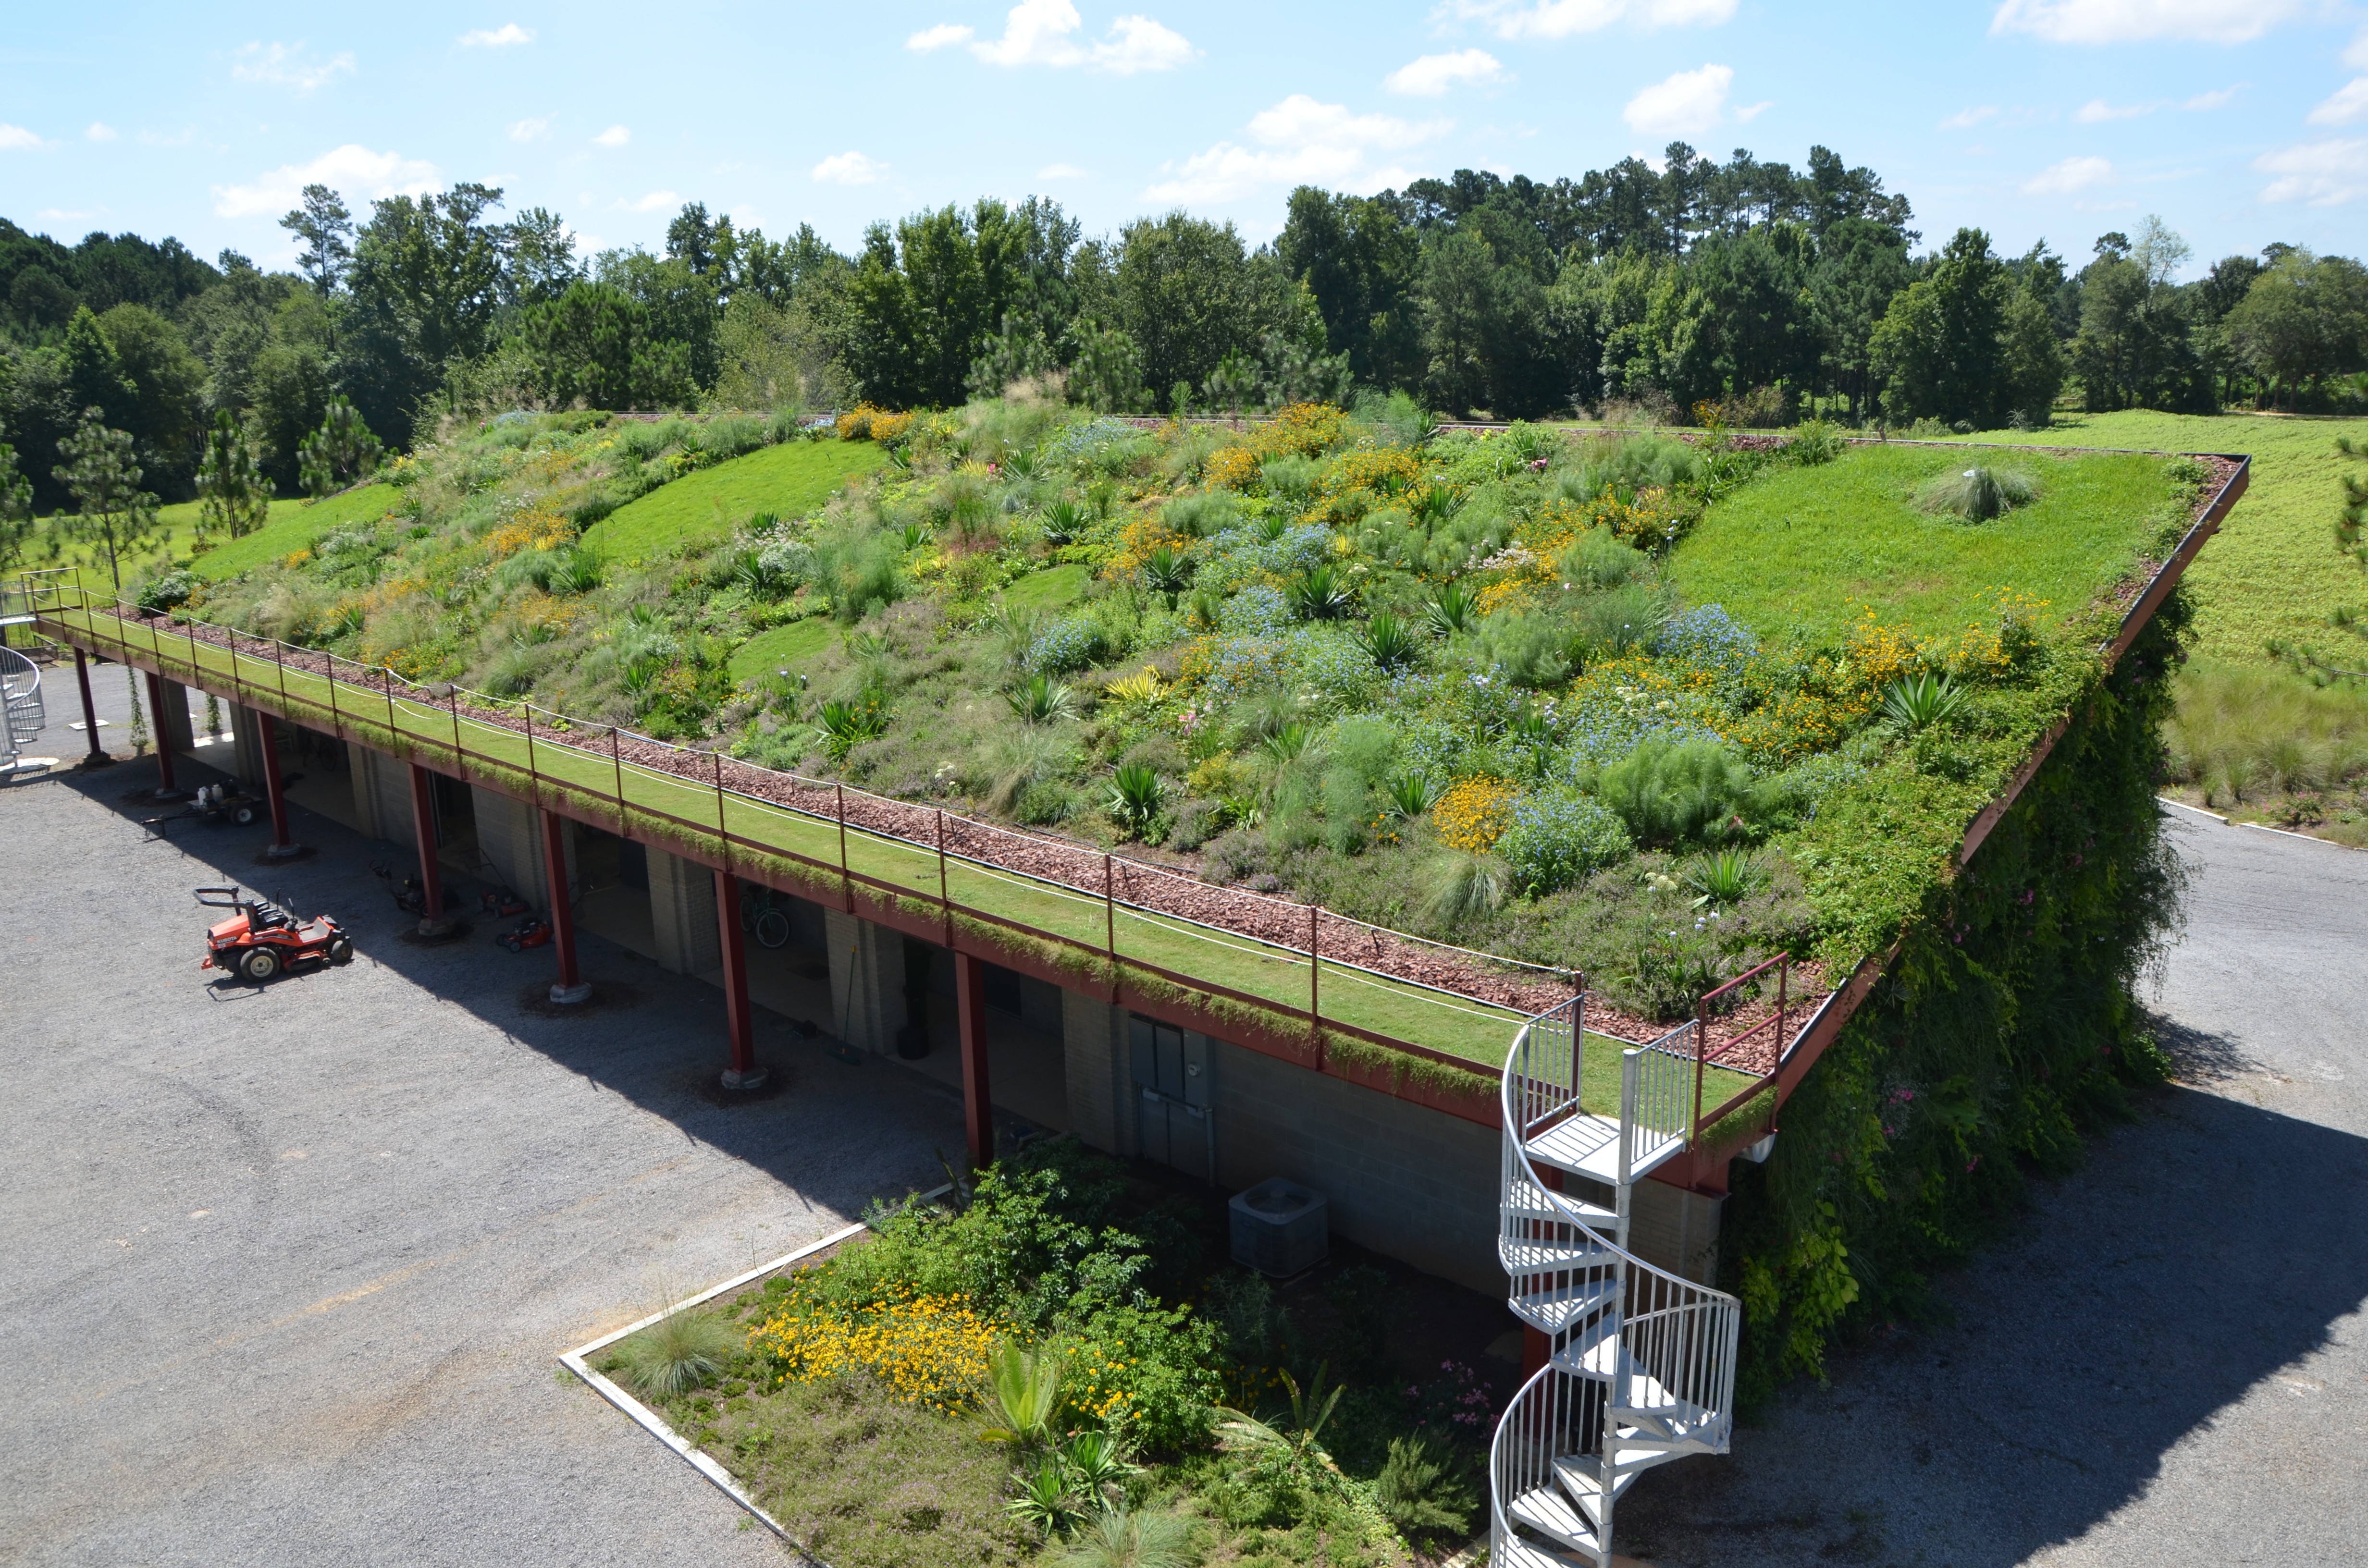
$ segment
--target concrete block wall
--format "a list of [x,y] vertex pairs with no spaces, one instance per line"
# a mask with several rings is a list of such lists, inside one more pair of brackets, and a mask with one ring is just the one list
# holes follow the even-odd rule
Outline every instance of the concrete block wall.
[[[416,834],[407,763],[350,741],[347,744],[357,830],[365,835],[416,848]],[[249,715],[241,710],[238,733],[243,746]]]
[[1128,1056],[1129,1010],[1064,987],[1059,993],[1069,1128],[1084,1143],[1106,1152],[1132,1156],[1138,1151],[1128,1101],[1132,1092]]
[[723,959],[714,876],[711,868],[651,846],[646,850],[655,960],[662,967],[679,973],[700,975],[722,968]]
[[[472,809],[480,851],[507,883],[511,891],[540,909],[549,902],[544,841],[539,812],[531,804],[481,787],[472,786]],[[572,887],[576,880],[575,824],[562,819],[562,835],[565,852],[564,877]]]
[[886,1054],[894,1051],[896,1030],[905,1023],[904,938],[902,935],[837,909],[822,907],[834,1015],[825,1027],[856,1049]]
[[234,737],[228,761],[232,770],[241,781],[259,790],[266,781],[261,745],[261,715],[242,704],[231,703],[225,708]]
[[1657,1181],[1643,1180],[1632,1191],[1629,1250],[1648,1262],[1698,1283],[1715,1284],[1718,1263],[1718,1244],[1725,1198],[1695,1193]]
[[191,693],[188,687],[169,680],[160,680],[161,704],[158,710],[150,716],[153,735],[159,750],[167,750],[176,756],[193,752],[194,734],[189,710]]

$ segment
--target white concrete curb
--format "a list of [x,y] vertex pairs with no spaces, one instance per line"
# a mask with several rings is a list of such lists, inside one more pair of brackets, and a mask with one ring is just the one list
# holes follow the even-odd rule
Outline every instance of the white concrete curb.
[[2332,847],[2351,850],[2354,846],[2305,834],[2278,829],[2251,822],[2237,822],[2215,812],[2163,797],[2157,797],[2158,803],[2203,816],[2222,825],[2250,829]]
[[[859,1222],[831,1233],[560,1356],[559,1362],[680,1458],[788,1545],[801,1560],[815,1568],[825,1568],[720,1465],[677,1433],[656,1414],[587,1364],[589,1356],[674,1313],[695,1307],[864,1233],[868,1227]],[[919,1196],[930,1201],[952,1191],[950,1183]]]
[[2198,815],[2223,825],[2232,825],[2226,818],[2214,812],[2164,797],[2156,797],[2158,803]]

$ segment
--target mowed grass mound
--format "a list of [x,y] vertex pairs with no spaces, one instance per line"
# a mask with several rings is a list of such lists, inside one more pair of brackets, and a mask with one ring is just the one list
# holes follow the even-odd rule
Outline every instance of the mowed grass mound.
[[[266,527],[239,539],[223,541],[193,561],[191,569],[207,581],[219,581],[313,545],[333,529],[354,523],[375,521],[398,506],[404,491],[391,484],[370,484],[314,502],[303,500],[273,501]],[[187,528],[196,520],[198,502],[160,508],[160,518],[176,527],[175,553],[187,550]]]
[[2324,623],[2334,608],[2368,600],[2368,586],[2359,566],[2335,551],[2331,531],[2340,505],[2339,477],[2347,464],[2335,449],[2338,436],[2368,439],[2368,419],[2236,415],[2200,416],[2135,411],[2095,415],[2060,415],[2046,432],[1984,432],[1967,440],[2024,444],[2057,444],[2251,455],[2248,489],[2184,577],[2196,606],[2197,656],[2208,661],[2267,664],[2271,638],[2343,647]]
[[2078,612],[2135,568],[2140,550],[2158,533],[2170,488],[2159,457],[2110,453],[2059,457],[2035,453],[1988,454],[1981,460],[2029,473],[2040,486],[2034,501],[1989,522],[1973,523],[1920,509],[1913,497],[1925,482],[1968,467],[1966,454],[1930,446],[1856,445],[1830,464],[1777,469],[1716,503],[1672,554],[1670,575],[1688,605],[1716,604],[1766,638],[1834,643],[1871,608],[1881,623],[1923,637],[1938,637],[1994,618],[2001,597],[2044,601],[2049,620]]
[[871,472],[885,462],[884,449],[871,442],[797,441],[780,443],[684,476],[621,507],[586,530],[584,545],[608,562],[628,562],[666,555],[683,543],[723,537],[757,512],[769,512],[781,518],[800,517],[823,503],[848,479]]

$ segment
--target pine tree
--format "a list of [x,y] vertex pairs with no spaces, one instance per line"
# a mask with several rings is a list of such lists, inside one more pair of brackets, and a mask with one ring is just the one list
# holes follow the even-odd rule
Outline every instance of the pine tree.
[[321,427],[304,439],[300,448],[300,472],[302,486],[316,499],[333,493],[346,482],[377,466],[382,448],[352,404],[342,396],[331,398]]
[[230,539],[236,539],[260,528],[268,520],[271,488],[259,468],[242,425],[231,412],[220,411],[207,437],[198,474],[201,534],[219,528]]
[[59,451],[68,460],[54,468],[55,478],[74,495],[78,508],[77,533],[105,545],[115,587],[120,593],[120,553],[141,541],[156,522],[157,496],[138,488],[143,472],[132,457],[132,438],[128,433],[107,426],[98,407],[86,407],[74,435],[59,444]]

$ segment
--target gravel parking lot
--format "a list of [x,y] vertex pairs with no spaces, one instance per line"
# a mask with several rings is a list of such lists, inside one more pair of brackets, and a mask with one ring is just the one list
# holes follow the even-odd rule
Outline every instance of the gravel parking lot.
[[[7,1202],[0,1208],[0,1309],[24,1353],[0,1434],[0,1560],[35,1563],[709,1563],[783,1560],[779,1548],[688,1469],[553,1365],[553,1356],[679,1294],[773,1256],[856,1218],[868,1198],[936,1185],[935,1148],[960,1148],[959,1098],[887,1062],[844,1064],[760,1013],[759,1049],[783,1086],[755,1104],[722,1104],[724,1028],[721,994],[586,937],[586,973],[628,1001],[579,1017],[539,1017],[520,1002],[552,977],[548,950],[513,957],[486,939],[417,948],[366,862],[387,849],[301,812],[298,835],[317,856],[268,871],[254,864],[268,828],[140,827],[161,809],[121,799],[155,782],[149,763],[0,787],[0,923],[16,955],[5,1006]],[[191,886],[235,880],[347,919],[362,952],[347,969],[290,975],[264,988],[209,983]],[[62,722],[39,749],[71,759],[82,747]],[[51,695],[53,719],[75,713],[70,668]]]

